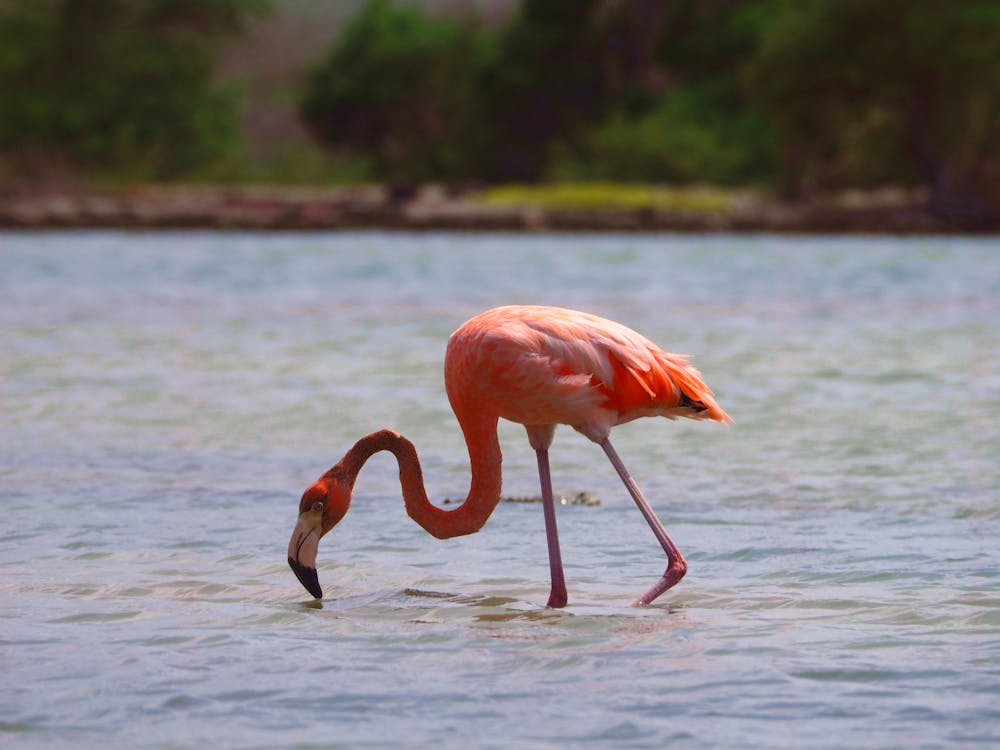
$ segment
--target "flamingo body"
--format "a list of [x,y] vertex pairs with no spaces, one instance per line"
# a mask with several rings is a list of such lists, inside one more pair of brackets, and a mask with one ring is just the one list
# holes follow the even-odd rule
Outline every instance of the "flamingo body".
[[548,450],[557,424],[567,424],[602,446],[668,556],[668,568],[660,580],[636,602],[646,604],[683,577],[687,565],[611,445],[608,437],[613,426],[646,416],[731,421],[685,356],[667,352],[624,325],[580,311],[538,306],[504,306],[485,311],[463,324],[449,339],[444,363],[446,391],[467,443],[471,465],[470,491],[464,503],[447,511],[430,503],[425,493],[419,460],[411,441],[388,429],[364,437],[302,496],[299,520],[289,545],[289,563],[305,587],[316,597],[322,596],[314,564],[318,542],[347,512],[358,471],[373,453],[386,449],[397,457],[406,512],[433,536],[444,538],[473,533],[483,526],[500,499],[502,457],[496,433],[500,417],[524,425],[538,458],[552,580],[549,606],[565,606],[566,598],[548,463]]
[[528,426],[568,424],[599,444],[614,426],[644,416],[681,417],[730,421],[698,374],[683,355],[669,353],[622,324],[579,311],[539,306],[507,306],[491,309],[467,321],[450,337],[445,360],[445,382],[450,402],[461,423],[465,414],[486,408],[495,411],[498,416]]

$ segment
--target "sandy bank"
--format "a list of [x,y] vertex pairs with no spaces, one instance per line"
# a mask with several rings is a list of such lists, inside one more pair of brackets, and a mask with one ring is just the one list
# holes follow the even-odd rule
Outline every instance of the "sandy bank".
[[652,206],[614,208],[489,202],[477,191],[453,191],[432,187],[405,191],[376,187],[326,188],[147,186],[123,192],[89,192],[18,189],[0,193],[0,227],[29,229],[64,228],[284,230],[390,229],[407,230],[608,231],[665,231],[710,232],[749,231],[801,233],[887,233],[900,234],[1000,232],[1000,214],[978,219],[947,219],[930,213],[925,201],[895,193],[890,196],[876,193],[822,202],[782,203],[744,195],[714,209]]

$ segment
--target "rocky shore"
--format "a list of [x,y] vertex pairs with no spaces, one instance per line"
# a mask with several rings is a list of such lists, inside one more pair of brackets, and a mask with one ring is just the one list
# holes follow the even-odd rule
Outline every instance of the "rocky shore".
[[1000,214],[963,220],[942,218],[928,211],[925,200],[899,193],[872,193],[834,200],[785,203],[745,195],[718,209],[691,209],[650,206],[605,208],[488,202],[475,190],[451,190],[432,186],[408,190],[380,187],[320,188],[185,186],[147,186],[126,191],[108,192],[21,189],[0,192],[0,227],[11,229],[89,228],[255,230],[339,230],[346,229],[544,231],[659,231],[714,232],[745,231],[801,233],[882,233],[903,234],[1000,232]]

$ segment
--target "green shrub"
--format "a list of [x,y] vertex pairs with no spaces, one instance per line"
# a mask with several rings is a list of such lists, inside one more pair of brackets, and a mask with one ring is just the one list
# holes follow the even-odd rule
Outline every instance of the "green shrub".
[[476,95],[477,77],[490,50],[488,37],[465,23],[428,18],[418,7],[397,5],[390,0],[371,0],[346,28],[329,55],[311,74],[301,113],[312,132],[330,148],[368,155],[377,177],[397,182],[462,179],[478,174],[477,163],[482,152]]
[[805,0],[787,5],[763,35],[750,75],[753,95],[775,125],[783,146],[785,179],[791,183],[838,187],[882,181],[920,181],[932,190],[934,205],[944,213],[975,211],[982,196],[989,193],[988,181],[1000,168],[1000,6],[993,0]]
[[550,175],[557,179],[609,179],[679,183],[706,182],[725,184],[747,183],[763,179],[774,158],[775,147],[765,123],[750,112],[728,112],[694,89],[681,88],[665,96],[657,108],[646,114],[630,119],[620,115],[589,131],[574,145],[561,144],[554,149]]
[[213,61],[220,42],[237,29],[248,14],[263,9],[261,2],[233,0],[13,0],[0,7],[0,137],[0,146],[9,152],[57,154],[87,169],[146,178],[167,178],[199,172],[233,153],[238,143],[236,90],[212,82]]

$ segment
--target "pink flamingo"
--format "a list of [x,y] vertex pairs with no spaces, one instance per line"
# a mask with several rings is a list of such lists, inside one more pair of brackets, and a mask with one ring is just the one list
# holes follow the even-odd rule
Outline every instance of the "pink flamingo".
[[319,540],[343,518],[349,507],[356,475],[372,454],[386,449],[396,456],[407,514],[433,536],[441,539],[478,532],[498,504],[501,491],[501,452],[496,431],[500,417],[523,424],[537,456],[552,582],[548,607],[565,607],[567,594],[559,547],[548,455],[556,424],[567,424],[602,447],[666,554],[667,567],[662,577],[634,603],[648,604],[684,577],[688,565],[608,439],[612,427],[640,417],[657,416],[732,421],[715,401],[710,390],[684,356],[667,352],[624,325],[586,313],[553,307],[505,306],[485,311],[463,324],[449,339],[445,359],[445,382],[449,401],[465,436],[471,464],[471,485],[465,502],[452,509],[436,508],[427,498],[418,457],[412,442],[386,428],[361,438],[334,467],[321,476],[301,497],[300,514],[289,544],[288,561],[299,580],[315,598],[322,598],[316,567]]

